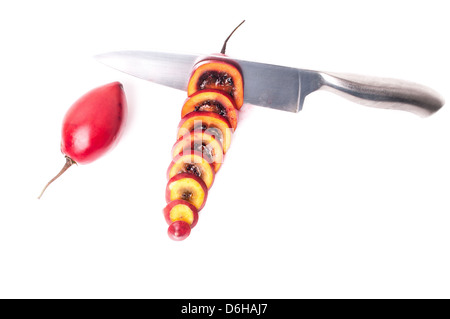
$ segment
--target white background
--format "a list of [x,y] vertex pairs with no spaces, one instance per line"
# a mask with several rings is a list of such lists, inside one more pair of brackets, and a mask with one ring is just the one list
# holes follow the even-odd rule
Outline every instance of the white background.
[[[139,80],[101,65],[92,58],[96,53],[134,49],[199,53],[219,52],[226,35],[243,19],[247,20],[228,43],[228,55],[238,58],[311,69],[401,78],[428,85],[449,99],[448,3],[444,1],[257,1],[128,1],[12,1],[0,3],[1,50],[0,55],[1,108],[0,119],[0,298],[415,298],[450,297],[450,196],[450,109],[446,107],[426,120],[405,112],[374,109],[358,105],[327,92],[317,92],[307,98],[302,113],[293,114],[247,105],[242,109],[240,122],[224,164],[216,179],[198,224],[186,242],[172,242],[166,235],[167,226],[161,212],[165,204],[166,173],[182,105],[187,93]],[[118,147],[93,164],[74,167],[50,187],[40,201],[35,199],[44,185],[65,163],[59,149],[61,121],[67,108],[88,90],[116,80],[124,84],[130,111],[127,129]]]

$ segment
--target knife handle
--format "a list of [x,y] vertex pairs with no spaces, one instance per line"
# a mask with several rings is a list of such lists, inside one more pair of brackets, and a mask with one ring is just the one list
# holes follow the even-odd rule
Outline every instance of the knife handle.
[[373,107],[408,111],[423,117],[429,116],[440,109],[444,104],[444,99],[435,91],[427,87],[411,82],[395,79],[371,77],[349,74],[343,74],[324,72],[319,72],[321,79],[321,88],[337,94],[357,103]]

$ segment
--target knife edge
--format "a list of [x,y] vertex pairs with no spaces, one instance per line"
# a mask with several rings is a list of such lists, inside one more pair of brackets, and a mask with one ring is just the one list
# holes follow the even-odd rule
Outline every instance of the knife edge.
[[[311,93],[320,89],[325,89],[357,103],[373,107],[408,111],[423,117],[431,115],[444,105],[444,99],[436,92],[430,88],[407,81],[366,76],[341,74],[309,70],[235,59],[223,56],[215,58],[232,61],[240,66],[243,75],[245,88],[244,99],[245,103],[297,113],[302,109],[306,97]],[[181,90],[186,90],[192,70],[196,62],[212,57],[207,55],[170,53],[150,51],[119,51],[101,54],[94,56],[98,61],[115,69],[142,79]]]

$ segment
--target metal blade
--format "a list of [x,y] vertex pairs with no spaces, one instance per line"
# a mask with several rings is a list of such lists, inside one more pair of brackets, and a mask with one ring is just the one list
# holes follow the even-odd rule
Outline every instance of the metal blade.
[[261,106],[292,112],[299,112],[302,108],[305,97],[310,93],[319,89],[322,85],[320,74],[318,72],[281,66],[238,60],[233,60],[238,63],[242,70],[245,88],[244,101],[251,104]]
[[198,58],[198,55],[191,55],[143,51],[119,51],[115,52],[106,53],[95,56],[98,61],[110,67],[139,78],[173,88],[182,90],[186,90],[192,68]]
[[[318,89],[321,85],[320,76],[317,72],[261,63],[232,59],[239,64],[243,74],[245,87],[244,102],[251,104],[293,112],[298,112],[301,108],[306,95]],[[118,70],[142,79],[177,89],[186,90],[194,64],[206,56],[142,51],[121,51],[97,55],[95,58],[102,63]],[[220,59],[228,59],[221,56]]]
[[[245,91],[244,98],[245,103],[293,112],[301,111],[306,95],[320,89],[325,89],[330,91],[357,103],[378,108],[402,110],[411,112],[421,116],[428,116],[434,113],[444,105],[444,99],[435,91],[427,87],[402,80],[314,71],[227,58],[223,56],[214,56],[214,58],[236,62],[240,66],[244,80]],[[205,56],[154,52],[130,51],[122,51],[103,54],[95,57],[100,61],[114,68],[137,77],[177,89],[186,90],[191,73],[196,62],[209,57]]]

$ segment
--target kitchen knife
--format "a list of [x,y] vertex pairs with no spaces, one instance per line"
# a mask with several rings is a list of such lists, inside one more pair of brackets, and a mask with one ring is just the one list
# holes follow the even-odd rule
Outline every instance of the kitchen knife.
[[[304,101],[307,95],[320,89],[324,89],[342,96],[357,103],[373,107],[408,111],[423,117],[428,116],[439,110],[445,104],[443,99],[436,91],[424,86],[403,80],[308,70],[234,59],[223,56],[218,56],[214,58],[229,59],[239,64],[243,74],[245,89],[244,102],[255,105],[293,112],[298,112],[302,109]],[[96,55],[96,59],[106,65],[118,70],[142,79],[177,89],[186,90],[191,73],[195,64],[209,56],[144,51],[119,51]]]

